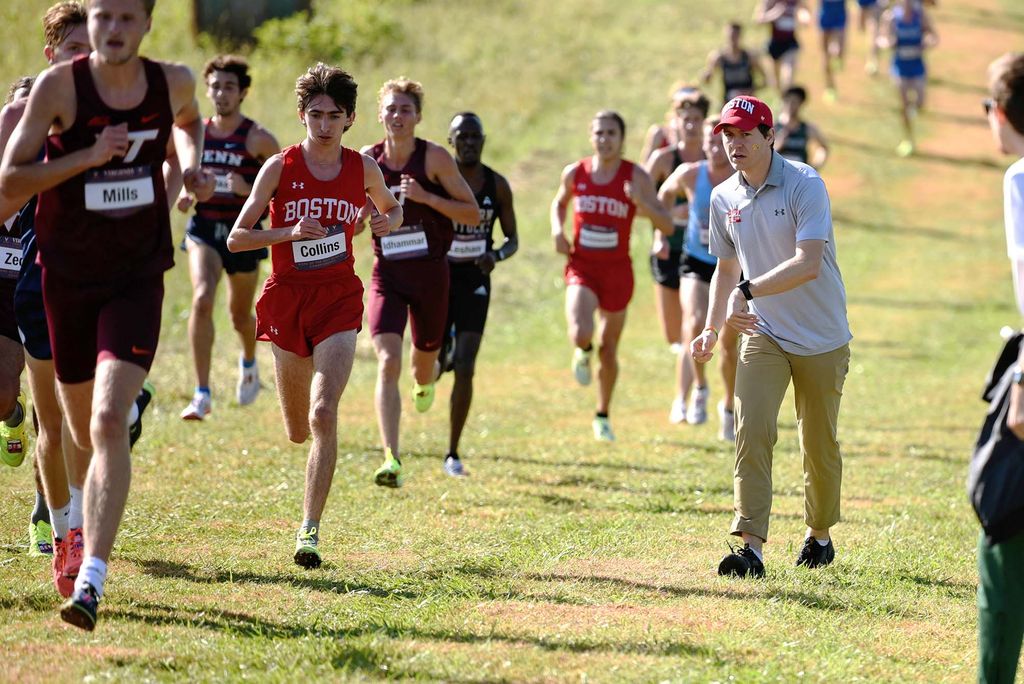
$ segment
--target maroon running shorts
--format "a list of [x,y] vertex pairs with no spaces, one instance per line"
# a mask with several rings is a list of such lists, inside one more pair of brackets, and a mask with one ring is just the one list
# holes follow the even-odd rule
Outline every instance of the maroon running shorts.
[[564,277],[566,285],[578,285],[588,288],[596,294],[599,306],[603,311],[616,312],[624,310],[631,300],[634,288],[634,280],[631,262],[607,262],[587,263],[570,258],[565,268]]
[[441,349],[447,315],[449,292],[449,266],[446,259],[389,261],[377,258],[373,265],[368,305],[369,323],[372,335],[391,333],[403,336],[407,319],[411,319],[412,344],[419,350],[429,352]]
[[138,365],[148,372],[152,364],[159,339],[162,303],[164,294],[163,273],[100,283],[84,283],[64,278],[44,268],[42,276],[43,296],[56,374],[61,383],[74,384],[94,379],[97,363],[107,359],[117,359]]
[[360,331],[363,314],[363,286],[356,276],[340,282],[331,281],[320,283],[288,283],[269,278],[256,304],[257,339],[271,342],[280,348],[302,357],[310,357],[315,346],[334,334],[351,330]]

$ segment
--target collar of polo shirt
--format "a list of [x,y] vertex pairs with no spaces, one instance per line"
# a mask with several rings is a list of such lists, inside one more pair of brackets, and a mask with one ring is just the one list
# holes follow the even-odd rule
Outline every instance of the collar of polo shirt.
[[[769,171],[763,186],[772,186],[777,187],[782,185],[784,170],[784,160],[778,152],[773,150],[772,156],[772,160]],[[738,179],[738,186],[745,186],[757,190],[760,188],[753,188],[746,180],[742,173],[737,173]]]

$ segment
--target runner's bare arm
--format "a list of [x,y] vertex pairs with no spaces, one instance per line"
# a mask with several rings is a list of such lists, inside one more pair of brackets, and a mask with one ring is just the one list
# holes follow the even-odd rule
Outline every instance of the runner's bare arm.
[[513,204],[513,194],[508,180],[500,174],[495,174],[496,182],[497,197],[501,208],[498,218],[505,240],[501,247],[495,251],[495,261],[502,261],[517,253],[519,244],[516,215]]
[[[811,124],[807,124],[808,138],[816,143],[816,148],[812,159],[811,164],[815,169],[819,169],[825,165],[830,153],[830,149],[827,140],[818,127]],[[777,147],[782,146],[777,143]]]
[[674,151],[673,147],[664,147],[654,151],[643,165],[644,170],[648,173],[657,186],[671,173],[674,159]]
[[701,74],[700,79],[702,83],[706,85],[711,82],[713,76],[715,71],[718,67],[720,56],[720,51],[717,48],[708,54],[705,67]]
[[757,23],[771,23],[782,16],[785,10],[784,4],[780,2],[772,2],[772,0],[762,0],[755,9],[754,20]]
[[701,363],[709,361],[712,357],[714,348],[718,341],[720,331],[726,326],[730,297],[739,281],[741,270],[738,260],[734,258],[719,258],[711,281],[705,327],[701,334],[691,342],[690,353],[694,360]]
[[574,163],[567,166],[563,170],[559,187],[550,209],[550,219],[551,233],[556,253],[570,255],[570,245],[564,234],[564,225],[567,214],[568,204],[573,194],[572,182],[578,165]]
[[684,164],[673,171],[661,185],[658,191],[658,198],[664,208],[670,211],[675,205],[678,197],[685,192],[683,185],[683,173],[690,164]]
[[[27,103],[27,98],[23,98],[3,107],[0,111],[0,159],[2,157],[12,133],[22,117]],[[31,195],[20,197],[10,197],[0,194],[0,221],[12,216],[30,199]]]
[[201,202],[211,198],[215,190],[215,177],[211,172],[201,169],[201,163],[204,139],[204,125],[195,94],[195,78],[189,68],[179,64],[162,63],[168,84],[172,110],[174,114],[174,126],[172,134],[182,172],[183,188]]
[[444,148],[432,143],[428,143],[425,168],[428,177],[442,186],[452,199],[443,198],[427,191],[411,177],[402,176],[402,189],[408,199],[425,204],[454,221],[467,226],[475,226],[480,223],[479,209],[472,191],[459,171],[455,160]]
[[373,203],[376,213],[371,212],[370,221],[370,227],[373,234],[377,236],[387,235],[391,231],[401,226],[403,219],[403,209],[386,185],[380,167],[374,159],[365,154],[361,154],[366,195]]
[[246,143],[247,150],[250,154],[261,162],[264,162],[272,156],[280,152],[281,148],[275,136],[269,131],[256,123],[250,130]]
[[895,33],[895,26],[894,24],[892,10],[889,9],[884,12],[880,21],[883,28],[879,33],[876,43],[879,48],[884,49],[888,49],[894,46],[896,42]]
[[110,126],[103,129],[94,145],[53,160],[39,161],[38,156],[53,125],[64,127],[73,121],[75,112],[74,90],[69,62],[51,68],[42,73],[34,85],[23,116],[15,129],[5,150],[0,173],[0,193],[12,198],[29,197],[49,189],[91,168],[103,165],[116,156],[122,156],[127,152],[129,143],[126,125]]
[[292,227],[274,228],[258,230],[251,229],[257,223],[277,190],[283,166],[282,158],[279,154],[273,156],[263,165],[254,182],[252,191],[249,195],[227,238],[226,244],[229,251],[236,252],[257,249],[281,242],[294,240]]
[[660,202],[653,182],[648,174],[640,166],[634,166],[631,181],[626,184],[625,190],[627,195],[635,204],[638,212],[651,219],[654,227],[665,235],[670,236],[676,231],[670,213]]
[[929,13],[921,8],[922,16],[923,43],[926,48],[933,48],[937,46],[939,42],[939,36],[931,19]]
[[645,136],[645,140],[641,152],[640,157],[641,163],[646,163],[651,157],[662,145],[665,139],[665,135],[660,125],[654,123],[648,130]]

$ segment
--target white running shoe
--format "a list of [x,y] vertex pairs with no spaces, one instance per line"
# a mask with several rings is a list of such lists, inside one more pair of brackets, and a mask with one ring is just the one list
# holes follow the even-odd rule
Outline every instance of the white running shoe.
[[686,422],[686,404],[682,396],[677,396],[672,403],[669,416],[669,422],[672,424],[682,424]]
[[576,380],[580,385],[585,386],[590,385],[592,378],[590,364],[591,352],[575,347],[572,362],[572,369]]
[[709,395],[709,387],[694,387],[691,394],[691,399],[687,413],[687,422],[697,425],[707,422],[707,403]]
[[236,389],[236,398],[240,406],[246,406],[254,402],[261,388],[259,377],[258,366],[254,363],[252,367],[246,368],[243,364],[241,357],[239,360],[239,379]]
[[609,418],[605,417],[594,417],[592,424],[595,439],[599,441],[605,441],[610,442],[615,441],[615,436],[611,427]]
[[672,343],[669,347],[670,353],[674,356],[678,356],[683,350],[683,345],[680,343]]
[[182,412],[180,417],[184,420],[191,420],[200,421],[210,414],[211,410],[211,396],[202,392],[195,392],[190,403]]
[[733,410],[726,409],[724,400],[718,403],[718,411],[720,422],[719,438],[725,441],[735,442],[736,438],[735,429],[735,415]]

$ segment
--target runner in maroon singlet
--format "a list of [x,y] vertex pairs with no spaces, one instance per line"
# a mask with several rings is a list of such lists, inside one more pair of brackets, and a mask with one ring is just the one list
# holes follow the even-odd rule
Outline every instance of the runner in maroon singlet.
[[[569,257],[565,269],[567,319],[570,339],[574,345],[573,370],[577,381],[584,386],[591,382],[590,358],[593,347],[595,312],[600,322],[597,344],[600,361],[597,411],[592,426],[595,438],[604,441],[615,440],[608,416],[612,392],[618,375],[617,348],[625,323],[626,309],[633,293],[633,277],[629,246],[632,221],[637,211],[650,217],[656,229],[670,235],[674,230],[671,214],[659,203],[653,182],[643,168],[621,158],[626,126],[620,115],[609,110],[596,113],[591,123],[591,143],[595,154],[565,167],[550,213],[551,232],[556,251]],[[567,241],[563,229],[570,199],[573,203],[574,224],[573,243]]]
[[769,25],[769,37],[767,52],[773,63],[775,85],[779,90],[780,94],[793,84],[800,48],[797,38],[798,23],[808,23],[809,13],[803,0],[760,0],[755,12],[754,20],[758,23]]
[[[192,400],[180,415],[183,420],[202,420],[211,410],[210,372],[214,335],[213,308],[222,272],[227,274],[229,312],[242,346],[236,395],[238,405],[248,405],[255,401],[260,385],[255,355],[255,321],[252,311],[259,275],[259,262],[267,257],[267,249],[231,254],[226,247],[226,238],[246,199],[262,163],[281,149],[271,132],[242,114],[241,107],[251,83],[248,64],[242,57],[222,55],[208,61],[203,72],[208,97],[215,107],[216,115],[206,120],[203,166],[217,176],[217,190],[210,200],[198,204],[185,232],[193,294],[189,323],[189,334],[196,376],[196,385]],[[185,196],[178,201],[178,208],[184,211],[192,204],[191,197]]]
[[[39,260],[43,267],[43,287],[60,397],[72,436],[81,447],[92,446],[94,454],[85,486],[85,557],[71,598],[61,607],[62,619],[85,629],[93,630],[111,551],[127,497],[131,472],[127,418],[153,359],[158,339],[163,291],[163,272],[173,264],[169,219],[161,169],[173,128],[185,186],[203,200],[213,194],[214,178],[199,168],[204,129],[196,101],[194,76],[183,66],[146,60],[137,55],[140,43],[150,28],[154,0],[89,0],[87,7],[91,55],[51,67],[40,76],[30,96],[26,112],[5,153],[0,179],[4,194],[15,196],[40,195],[36,221]],[[46,143],[47,160],[37,161],[38,151]]]
[[378,162],[388,185],[404,207],[403,225],[387,237],[374,237],[375,258],[368,302],[368,317],[379,365],[375,401],[385,460],[373,477],[379,486],[398,487],[402,484],[399,438],[401,406],[398,384],[401,370],[402,340],[407,321],[411,318],[413,391],[414,407],[421,412],[428,410],[434,399],[434,385],[438,372],[437,360],[443,341],[449,294],[449,270],[447,256],[453,237],[453,220],[470,227],[480,224],[479,212],[473,193],[459,171],[454,159],[443,147],[415,136],[415,128],[421,118],[423,92],[421,84],[403,78],[386,82],[378,93],[378,116],[385,129],[385,140],[363,149]]
[[[319,548],[320,520],[331,485],[336,462],[338,405],[352,369],[357,334],[362,322],[362,283],[353,270],[352,238],[368,195],[374,211],[369,223],[374,236],[385,236],[402,222],[402,209],[387,187],[374,159],[342,146],[342,137],[355,120],[357,85],[348,73],[320,63],[297,80],[298,115],[306,128],[306,139],[271,157],[261,170],[226,243],[231,252],[272,248],[272,272],[257,303],[257,335],[272,343],[280,403],[288,437],[297,444],[313,436],[305,477],[304,519],[297,536],[294,560],[301,567],[316,568],[322,563]],[[254,230],[269,203],[271,229]]]

